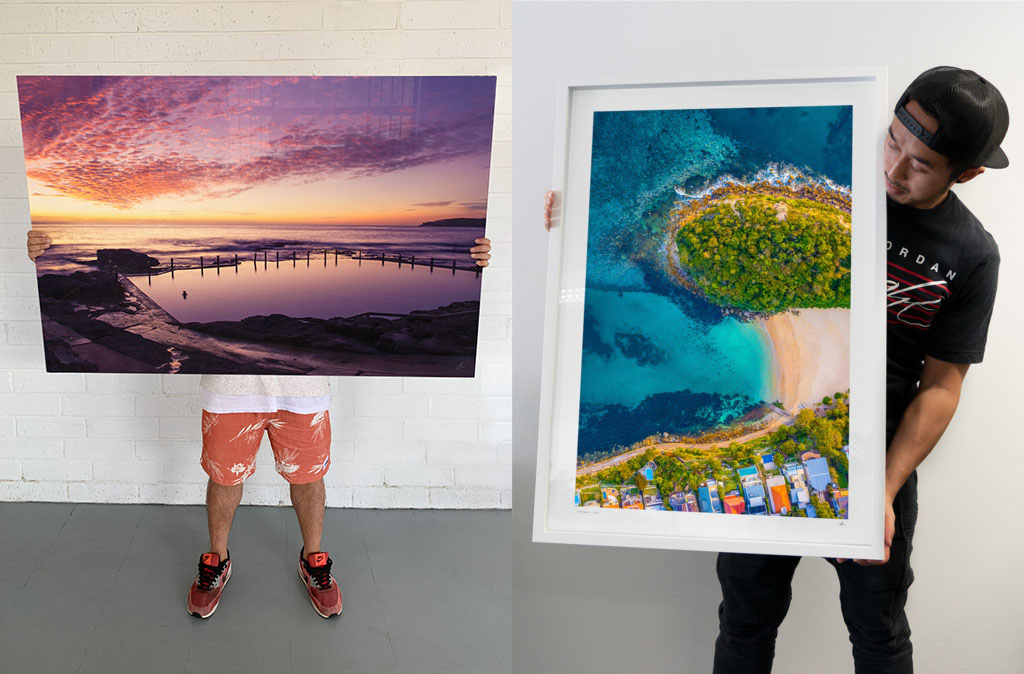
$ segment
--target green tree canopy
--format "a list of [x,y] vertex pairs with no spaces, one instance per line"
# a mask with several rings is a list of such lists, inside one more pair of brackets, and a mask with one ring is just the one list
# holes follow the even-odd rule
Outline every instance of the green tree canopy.
[[791,308],[830,307],[849,307],[851,243],[848,214],[836,207],[811,200],[756,194],[716,200],[699,211],[682,215],[676,239],[680,260],[692,280],[708,299],[718,305],[751,311],[776,312]]

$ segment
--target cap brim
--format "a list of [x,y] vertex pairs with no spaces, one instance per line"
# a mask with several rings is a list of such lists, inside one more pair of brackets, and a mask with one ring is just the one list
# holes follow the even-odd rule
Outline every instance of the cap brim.
[[1005,168],[1009,166],[1009,162],[1008,158],[1002,149],[997,147],[995,151],[990,156],[983,164],[984,167],[997,169],[1001,168]]

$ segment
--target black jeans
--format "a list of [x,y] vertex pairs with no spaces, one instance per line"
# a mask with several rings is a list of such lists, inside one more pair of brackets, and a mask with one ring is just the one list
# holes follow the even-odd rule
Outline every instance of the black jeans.
[[[910,565],[913,532],[917,518],[917,475],[915,470],[894,500],[895,532],[888,561],[885,565],[863,566],[850,561],[839,564],[830,559],[839,577],[842,614],[848,629],[857,674],[905,674],[913,671],[909,624],[904,609],[913,575]],[[714,673],[719,674],[743,673],[753,674],[771,671],[778,628],[787,613],[792,595],[791,582],[800,557],[720,553],[717,562],[717,572],[724,594],[719,609],[720,631],[715,648]]]

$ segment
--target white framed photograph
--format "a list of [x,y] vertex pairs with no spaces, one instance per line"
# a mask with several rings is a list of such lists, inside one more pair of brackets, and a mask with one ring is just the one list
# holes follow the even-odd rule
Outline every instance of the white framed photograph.
[[548,542],[880,559],[883,555],[885,288],[884,263],[885,207],[880,151],[887,118],[884,69],[870,68],[849,71],[785,73],[676,83],[561,83],[553,188],[563,196],[549,251],[534,530],[535,541]]

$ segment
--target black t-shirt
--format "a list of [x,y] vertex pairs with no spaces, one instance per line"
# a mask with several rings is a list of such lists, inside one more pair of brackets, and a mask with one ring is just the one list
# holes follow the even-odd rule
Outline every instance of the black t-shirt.
[[925,355],[951,363],[980,363],[983,357],[989,322],[995,298],[1000,257],[995,240],[951,190],[943,204],[926,210],[900,205],[887,198],[888,239],[887,244],[887,434],[891,437],[905,410],[916,393]]

